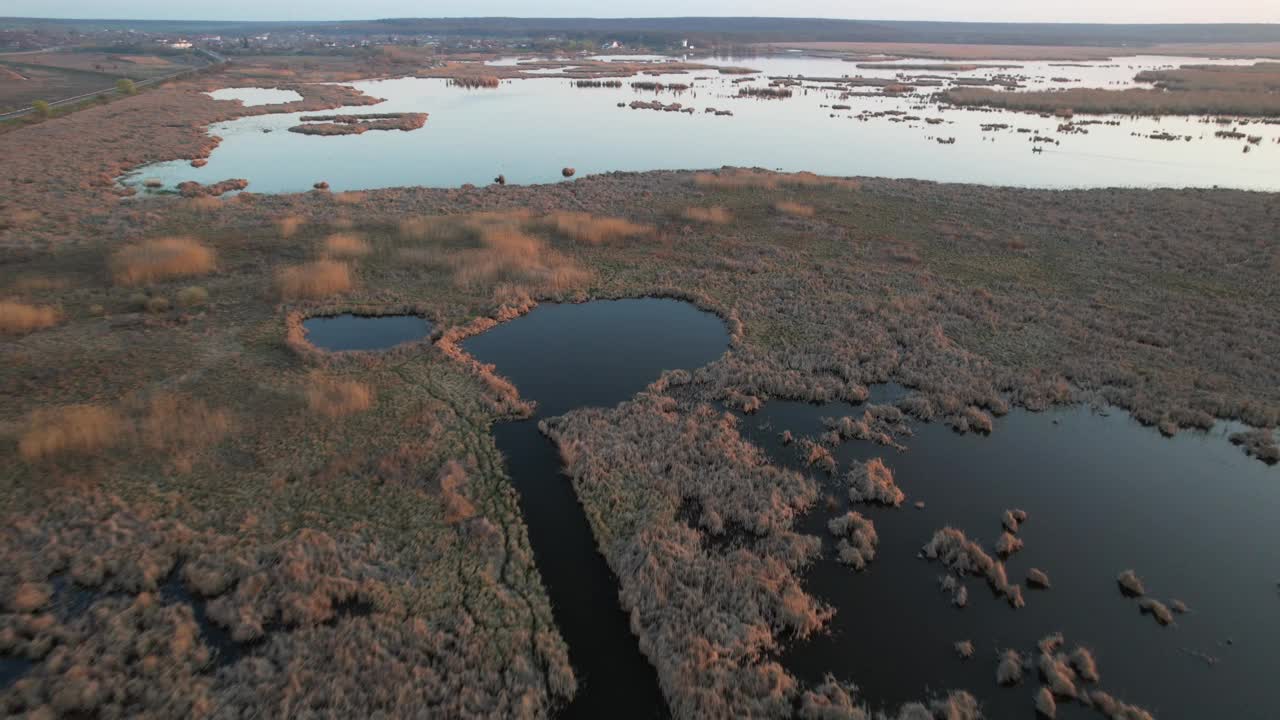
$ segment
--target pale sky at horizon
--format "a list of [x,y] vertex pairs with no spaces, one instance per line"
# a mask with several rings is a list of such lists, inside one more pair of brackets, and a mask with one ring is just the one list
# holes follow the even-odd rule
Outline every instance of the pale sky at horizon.
[[845,0],[795,0],[782,4],[775,0],[611,0],[607,2],[579,0],[432,0],[308,0],[304,3],[281,0],[220,0],[215,3],[178,3],[171,0],[0,0],[0,16],[113,19],[211,20],[341,20],[398,17],[481,17],[485,16],[548,17],[776,16],[898,20],[935,20],[993,22],[1207,23],[1211,22],[1280,23],[1280,0],[1221,0],[1212,4],[1201,0],[1076,0],[1070,3],[1018,0],[970,0],[962,4],[951,0],[866,0],[856,3]]

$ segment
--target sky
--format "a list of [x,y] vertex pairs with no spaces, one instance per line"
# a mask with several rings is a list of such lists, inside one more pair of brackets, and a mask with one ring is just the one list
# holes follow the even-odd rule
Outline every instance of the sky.
[[1162,23],[1245,22],[1280,23],[1280,0],[1073,0],[1069,3],[1044,0],[791,0],[599,0],[363,0],[219,0],[203,3],[187,3],[170,0],[0,0],[0,16],[95,18],[223,20],[336,20],[396,17],[467,17],[490,16],[546,17],[765,16],[819,17],[869,19],[1038,22]]

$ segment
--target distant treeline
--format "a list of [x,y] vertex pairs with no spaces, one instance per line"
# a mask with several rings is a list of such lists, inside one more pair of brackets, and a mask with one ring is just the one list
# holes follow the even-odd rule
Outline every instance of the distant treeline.
[[1053,44],[1107,47],[1181,42],[1216,43],[1280,41],[1280,24],[1126,24],[962,23],[951,22],[875,21],[788,18],[728,18],[688,17],[684,18],[452,18],[390,19],[336,22],[277,22],[90,20],[0,18],[0,28],[18,28],[92,31],[134,29],[149,32],[245,34],[302,30],[318,34],[435,35],[486,38],[525,38],[557,35],[572,39],[612,39],[630,43],[660,45],[685,39],[702,44],[821,41],[904,42],[968,44]]

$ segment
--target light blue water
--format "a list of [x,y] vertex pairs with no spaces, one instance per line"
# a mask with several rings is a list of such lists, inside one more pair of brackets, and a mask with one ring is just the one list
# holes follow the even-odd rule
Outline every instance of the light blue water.
[[[387,101],[358,112],[427,112],[427,126],[414,131],[378,131],[355,136],[317,137],[285,132],[302,113],[245,118],[212,126],[210,132],[224,138],[202,169],[180,160],[152,165],[131,174],[126,184],[156,177],[170,186],[189,179],[209,183],[232,177],[249,179],[252,192],[301,192],[324,180],[336,191],[418,185],[440,187],[490,183],[499,174],[518,184],[559,182],[562,167],[576,167],[578,176],[613,171],[714,168],[729,165],[840,175],[878,176],[1030,187],[1226,187],[1280,191],[1280,125],[1249,124],[1241,129],[1264,140],[1244,154],[1243,141],[1214,138],[1218,126],[1199,118],[1114,118],[1120,126],[1092,125],[1086,134],[1057,134],[1059,120],[1031,114],[941,108],[928,102],[929,87],[906,97],[842,97],[838,91],[799,88],[789,100],[757,100],[738,97],[734,77],[703,71],[688,74],[624,79],[624,88],[577,89],[560,76],[506,81],[497,89],[469,90],[448,86],[445,80],[411,78],[358,82],[353,86]],[[943,74],[977,78],[1003,72],[1023,76],[1028,88],[1128,86],[1139,69],[1206,60],[1192,58],[1128,58],[1082,68],[1023,63],[1021,69]],[[895,77],[902,70],[858,69],[857,64],[828,58],[775,57],[722,62],[756,67],[768,75]],[[697,109],[693,115],[616,107],[636,99],[678,102]],[[629,86],[632,80],[693,83],[693,89],[682,94],[638,92]],[[942,117],[945,124],[933,126],[921,120],[898,122],[889,117],[854,119],[863,112],[898,111],[921,117]],[[1192,141],[1165,142],[1139,137],[1160,131],[1193,137]],[[1052,136],[1060,141],[1032,154],[1031,135]],[[1006,122],[1010,129],[984,132],[980,125]],[[734,117],[705,114],[706,107],[732,110]],[[832,104],[850,104],[851,110],[832,111]],[[956,144],[940,145],[936,139],[953,137]],[[750,85],[767,84],[763,74]]]

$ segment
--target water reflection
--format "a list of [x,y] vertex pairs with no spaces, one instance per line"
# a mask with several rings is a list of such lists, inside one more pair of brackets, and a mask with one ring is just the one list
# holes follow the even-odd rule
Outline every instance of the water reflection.
[[[1031,114],[940,108],[927,100],[931,87],[900,97],[881,96],[876,88],[860,88],[876,96],[842,98],[839,91],[798,88],[789,100],[756,100],[737,96],[743,86],[767,86],[769,76],[893,78],[904,70],[864,68],[837,59],[787,56],[749,59],[743,63],[764,71],[748,83],[733,83],[741,77],[708,72],[623,79],[623,88],[576,89],[568,79],[552,77],[505,82],[497,89],[478,91],[449,87],[444,80],[408,78],[358,82],[353,85],[387,102],[349,112],[429,112],[428,125],[412,132],[369,132],[357,136],[311,137],[282,131],[298,123],[298,113],[250,117],[210,127],[223,141],[201,169],[181,160],[146,166],[126,180],[132,184],[154,176],[170,186],[189,179],[208,183],[231,177],[249,178],[253,192],[303,192],[322,179],[338,190],[420,185],[442,187],[488,183],[500,173],[512,184],[559,182],[561,167],[576,167],[579,176],[601,172],[753,166],[780,170],[1038,187],[1177,186],[1280,189],[1280,175],[1273,171],[1280,125],[1251,125],[1248,132],[1265,138],[1251,153],[1241,153],[1238,142],[1213,137],[1217,127],[1198,118],[1114,118],[1120,125],[1089,125],[1087,134],[1058,134],[1059,120]],[[1018,70],[983,69],[943,76],[981,78],[998,73],[1025,75],[1028,90],[1056,86],[1127,87],[1138,70],[1209,59],[1139,57],[1073,66],[1023,62]],[[617,104],[656,96],[632,90],[631,81],[693,83],[693,89],[680,95],[661,93],[656,99],[694,107],[694,114],[622,109]],[[1194,137],[1192,142],[1163,142],[1138,136],[1161,132]],[[1061,140],[1038,153],[1031,152],[1035,134]],[[705,113],[707,107],[733,110],[733,118]],[[1010,125],[1001,131],[983,131],[981,125]],[[955,145],[939,145],[937,138],[956,137]]]

